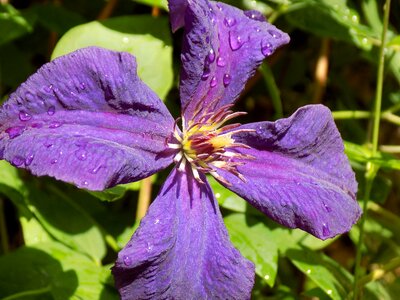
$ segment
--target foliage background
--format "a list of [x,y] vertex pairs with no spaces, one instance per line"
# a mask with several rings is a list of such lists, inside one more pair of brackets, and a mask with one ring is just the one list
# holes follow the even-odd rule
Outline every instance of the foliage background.
[[[392,1],[386,40],[384,44],[385,67],[383,75],[383,92],[377,91],[377,74],[383,24],[383,0],[249,0],[235,1],[225,1],[245,9],[258,9],[280,28],[290,34],[292,43],[280,50],[265,63],[250,81],[236,106],[237,110],[249,112],[242,122],[272,120],[289,115],[302,105],[321,102],[331,108],[346,145],[346,150],[358,179],[360,204],[365,208],[364,219],[347,234],[327,241],[320,241],[299,230],[289,230],[270,221],[233,194],[213,183],[214,190],[221,207],[232,241],[241,252],[256,263],[257,276],[253,299],[346,299],[354,296],[354,288],[361,299],[396,299],[400,293],[400,216],[399,182],[400,100],[400,1]],[[109,272],[117,253],[131,236],[149,200],[154,199],[169,170],[142,182],[124,185],[102,192],[88,192],[49,178],[37,178],[2,161],[0,167],[0,299],[119,299]],[[50,59],[88,45],[96,45],[116,50],[127,51],[137,56],[140,77],[157,92],[177,118],[179,113],[178,84],[181,31],[172,36],[169,27],[166,1],[160,0],[92,0],[14,1],[0,0],[0,97],[3,101],[31,74]],[[372,132],[379,130],[379,148],[374,149]],[[373,113],[376,100],[382,94],[382,108],[378,107],[379,114]],[[380,127],[372,126],[371,118],[375,115],[381,118]],[[354,278],[355,268],[359,275],[356,284]],[[360,265],[356,258],[357,252],[361,256]]]

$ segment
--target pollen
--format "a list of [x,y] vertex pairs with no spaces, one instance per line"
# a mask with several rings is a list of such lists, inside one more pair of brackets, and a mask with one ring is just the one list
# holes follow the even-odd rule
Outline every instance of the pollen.
[[230,105],[221,108],[211,115],[206,116],[199,118],[197,122],[190,120],[186,123],[182,119],[182,132],[175,130],[174,136],[180,144],[168,144],[171,149],[177,149],[181,150],[175,156],[174,161],[179,164],[178,169],[181,171],[185,171],[188,164],[194,176],[200,183],[201,181],[199,173],[209,173],[224,183],[229,184],[226,180],[220,177],[217,173],[217,169],[223,169],[232,173],[244,181],[243,176],[237,171],[237,167],[243,164],[243,160],[250,159],[253,157],[233,151],[236,148],[248,148],[248,146],[241,143],[236,142],[232,135],[242,132],[253,131],[246,129],[238,129],[240,123],[224,125],[225,122],[244,113],[239,112],[233,113],[230,109]]

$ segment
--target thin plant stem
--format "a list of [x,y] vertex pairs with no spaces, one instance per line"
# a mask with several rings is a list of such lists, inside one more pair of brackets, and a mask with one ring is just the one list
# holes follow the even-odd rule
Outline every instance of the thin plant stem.
[[392,153],[400,153],[400,146],[396,145],[381,145],[379,148],[379,149],[381,152]]
[[[384,71],[385,54],[386,36],[389,20],[390,4],[391,0],[386,0],[384,8],[384,13],[383,26],[381,38],[382,42],[379,49],[379,56],[377,76],[377,82],[375,100],[374,112],[372,115],[372,143],[371,156],[375,157],[378,151],[378,145],[381,116],[382,96]],[[365,179],[366,181],[363,202],[363,214],[359,225],[360,229],[357,247],[355,266],[354,288],[353,299],[355,300],[359,299],[362,288],[359,283],[361,268],[362,248],[364,237],[365,220],[367,219],[367,208],[373,181],[377,172],[378,167],[369,161],[366,168]]]
[[145,215],[150,204],[152,187],[152,176],[142,179],[139,194],[138,204],[136,216],[136,220],[138,220],[142,219]]
[[270,94],[271,99],[275,110],[275,117],[278,118],[282,118],[283,116],[283,111],[279,88],[278,88],[276,83],[272,72],[271,69],[268,64],[264,62],[259,69],[263,76],[264,80],[264,81]]
[[314,85],[314,91],[313,98],[312,102],[316,104],[321,103],[325,92],[328,77],[329,65],[330,41],[328,38],[324,38],[321,43],[321,47],[318,59],[316,63],[314,76],[315,80]]
[[1,299],[3,300],[11,300],[24,298],[30,296],[35,296],[43,294],[45,294],[51,291],[51,286],[46,286],[46,287],[38,289],[32,290],[24,291],[14,294],[8,296],[4,298]]
[[4,204],[4,200],[0,198],[0,236],[2,253],[4,253],[4,254],[9,252],[9,246],[8,242],[9,240],[6,223],[5,221]]
[[108,19],[111,15],[118,1],[119,0],[108,0],[106,5],[103,8],[99,14],[97,18],[99,20],[103,20]]
[[352,110],[348,111],[336,111],[332,112],[333,117],[335,120],[346,119],[367,119],[371,117],[371,113],[368,111],[355,111],[357,110],[351,111]]

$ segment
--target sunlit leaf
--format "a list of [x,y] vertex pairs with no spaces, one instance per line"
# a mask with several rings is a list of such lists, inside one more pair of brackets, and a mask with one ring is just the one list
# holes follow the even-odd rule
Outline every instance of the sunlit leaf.
[[165,98],[172,85],[173,78],[172,65],[172,51],[168,19],[163,17],[153,18],[144,14],[143,16],[130,16],[114,18],[103,21],[96,21],[74,27],[65,34],[60,40],[56,46],[52,55],[52,59],[71,52],[77,49],[92,46],[97,46],[117,51],[124,51],[133,54],[137,60],[139,77],[163,99]]
[[271,286],[273,286],[275,281],[277,271],[278,251],[275,241],[268,227],[267,227],[256,219],[242,214],[232,214],[224,218],[224,222],[228,229],[232,243],[237,247],[244,256],[254,262],[256,267],[256,273],[266,281]]

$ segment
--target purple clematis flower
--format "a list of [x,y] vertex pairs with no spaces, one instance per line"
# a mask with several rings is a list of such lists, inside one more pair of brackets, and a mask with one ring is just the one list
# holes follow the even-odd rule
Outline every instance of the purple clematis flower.
[[249,299],[254,280],[254,265],[243,257],[231,244],[215,199],[204,174],[211,174],[223,185],[239,195],[272,219],[289,228],[300,228],[322,239],[330,238],[349,230],[362,213],[355,199],[357,183],[343,150],[342,141],[328,109],[321,105],[305,106],[286,119],[270,122],[224,125],[227,121],[243,113],[232,113],[231,108],[249,78],[264,58],[289,41],[289,36],[267,22],[258,11],[243,11],[222,3],[200,0],[169,0],[172,30],[184,27],[180,92],[182,107],[182,131],[159,98],[137,76],[135,59],[131,55],[93,47],[82,49],[57,59],[45,65],[14,92],[0,110],[0,157],[37,175],[49,175],[90,190],[100,190],[119,184],[139,180],[165,168],[175,161],[176,165],[134,235],[118,256],[113,272],[122,299]]

